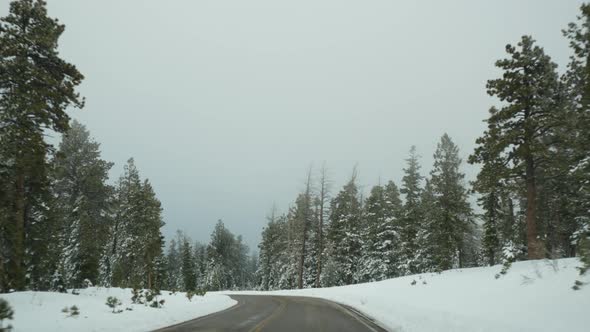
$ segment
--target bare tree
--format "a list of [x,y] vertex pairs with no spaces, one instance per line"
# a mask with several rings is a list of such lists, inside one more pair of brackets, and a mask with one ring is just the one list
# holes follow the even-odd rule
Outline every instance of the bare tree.
[[318,248],[317,255],[317,270],[315,283],[315,287],[317,288],[321,287],[322,259],[324,248],[324,240],[323,236],[324,224],[324,220],[326,212],[325,207],[329,198],[329,182],[325,163],[323,163],[321,169],[320,168],[319,181],[318,204],[319,211],[317,221],[317,244]]

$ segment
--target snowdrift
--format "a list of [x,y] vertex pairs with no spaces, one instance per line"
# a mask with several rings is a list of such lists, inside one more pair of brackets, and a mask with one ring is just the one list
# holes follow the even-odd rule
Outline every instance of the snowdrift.
[[[9,294],[0,294],[0,298],[6,299],[15,311],[14,320],[3,322],[13,325],[15,332],[40,331],[61,331],[65,332],[98,331],[147,331],[171,325],[202,316],[231,307],[237,302],[224,295],[207,293],[204,297],[194,296],[189,303],[185,293],[180,292],[171,295],[166,291],[162,291],[162,295],[157,299],[164,299],[165,303],[162,308],[153,308],[140,304],[131,304],[131,290],[118,288],[91,288],[79,290],[79,295],[66,294],[50,292],[17,292]],[[123,304],[117,308],[124,310],[120,313],[112,313],[112,309],[105,304],[108,296],[117,297]],[[80,314],[75,316],[62,312],[62,308],[74,306],[79,308]],[[132,311],[125,309],[130,307]]]

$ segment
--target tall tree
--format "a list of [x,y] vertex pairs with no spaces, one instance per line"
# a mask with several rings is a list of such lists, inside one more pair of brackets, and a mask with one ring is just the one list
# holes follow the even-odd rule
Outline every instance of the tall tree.
[[100,159],[100,145],[93,140],[84,126],[75,120],[70,129],[63,138],[54,162],[55,166],[53,186],[62,223],[61,232],[62,237],[59,272],[63,277],[67,287],[81,287],[85,279],[90,280],[93,284],[98,282],[99,258],[105,243],[109,225],[111,188],[105,183],[108,179],[108,173],[113,164]]
[[[559,122],[559,114],[556,107],[556,92],[559,87],[556,66],[540,47],[536,46],[533,39],[529,36],[523,36],[517,46],[507,45],[506,51],[510,57],[496,62],[496,66],[504,71],[502,78],[489,80],[487,84],[488,94],[499,98],[506,105],[499,109],[492,108],[488,120],[488,125],[497,128],[497,135],[492,142],[489,135],[485,135],[477,140],[479,146],[494,146],[492,150],[504,155],[512,173],[523,178],[526,188],[526,218],[528,255],[529,259],[538,259],[544,257],[544,246],[538,235],[537,222],[537,170],[545,155],[547,147],[541,139],[545,134],[549,130]],[[476,149],[476,159],[478,153]]]
[[151,184],[146,180],[142,182],[133,159],[129,159],[124,172],[117,185],[116,192],[114,219],[109,230],[109,239],[105,247],[101,261],[101,280],[103,284],[122,287],[145,287],[152,288],[157,269],[157,262],[162,254],[164,242],[161,232],[163,225],[161,203],[157,198]]
[[435,260],[439,270],[444,270],[456,267],[465,267],[467,255],[466,250],[467,240],[472,227],[472,213],[468,198],[468,193],[463,181],[465,176],[460,170],[461,161],[458,148],[447,134],[443,134],[434,155],[434,163],[430,179],[435,197],[437,213],[435,220],[433,232],[433,239],[436,243]]
[[196,279],[195,260],[193,254],[192,247],[190,241],[187,237],[184,237],[181,252],[181,262],[183,285],[183,291],[194,291],[196,288]]
[[375,281],[393,277],[398,274],[397,267],[397,250],[399,239],[398,232],[399,216],[401,212],[401,201],[399,195],[399,191],[396,185],[391,180],[385,187],[378,185],[373,187],[369,196],[364,205],[364,229],[362,233],[363,237],[363,256],[360,263],[360,267],[358,280],[362,282],[369,281]]
[[403,274],[418,273],[418,268],[416,258],[416,254],[418,250],[417,239],[417,235],[421,228],[423,219],[421,207],[421,199],[422,189],[421,184],[423,177],[420,173],[419,157],[413,145],[410,150],[410,155],[406,160],[407,166],[404,170],[404,174],[402,181],[401,193],[405,195],[405,200],[403,208],[400,232],[401,257],[400,268]]
[[27,240],[26,230],[30,229],[32,204],[37,200],[33,197],[43,191],[47,176],[46,156],[52,147],[44,141],[44,130],[48,129],[62,134],[68,129],[69,117],[64,110],[71,106],[83,108],[83,101],[75,90],[84,78],[75,66],[63,60],[57,51],[58,41],[65,27],[47,15],[46,4],[43,0],[17,0],[11,2],[9,14],[0,20],[0,145],[5,147],[3,152],[10,165],[11,200],[15,210],[11,215],[9,265],[11,288],[24,289],[26,285],[25,274],[25,244]]
[[298,198],[296,202],[296,210],[295,217],[300,230],[300,237],[301,249],[299,254],[298,277],[298,288],[301,289],[304,287],[304,271],[306,262],[309,236],[311,226],[313,222],[312,201],[312,181],[311,177],[312,171],[311,166],[308,171],[305,191]]
[[356,182],[357,172],[355,168],[349,181],[332,201],[331,205],[330,224],[327,235],[330,242],[334,263],[337,267],[336,273],[337,275],[335,282],[341,285],[356,283],[355,276],[361,254],[361,243],[360,226],[361,204]]
[[325,221],[328,209],[326,207],[329,197],[329,188],[330,186],[326,166],[324,163],[320,170],[318,188],[318,193],[316,201],[317,218],[316,243],[317,248],[316,251],[316,262],[317,266],[316,271],[315,287],[317,288],[321,287],[321,279],[323,259],[325,247],[324,233],[325,225]]
[[568,198],[569,202],[573,203],[570,209],[575,220],[574,233],[568,240],[578,246],[572,248],[571,254],[579,254],[584,263],[582,274],[590,269],[590,139],[588,133],[590,129],[590,4],[583,4],[580,9],[581,14],[577,23],[573,22],[569,24],[567,29],[563,31],[570,44],[573,54],[564,78],[568,100],[573,120],[568,128],[569,138],[566,144],[572,147],[572,156],[568,174],[572,180],[570,185],[571,193]]

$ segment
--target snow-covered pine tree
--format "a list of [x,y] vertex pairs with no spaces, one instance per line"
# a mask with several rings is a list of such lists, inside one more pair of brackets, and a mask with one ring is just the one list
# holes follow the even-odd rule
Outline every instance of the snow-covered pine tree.
[[358,282],[377,281],[392,277],[397,275],[397,263],[395,262],[397,245],[399,240],[397,231],[396,230],[398,218],[401,208],[401,201],[399,197],[399,192],[396,185],[391,180],[386,187],[378,185],[372,188],[371,192],[364,205],[364,226],[361,234],[363,238],[362,249],[362,256],[357,274],[357,278]]
[[422,226],[423,217],[421,206],[421,199],[422,189],[421,184],[423,177],[419,172],[421,167],[419,163],[419,156],[416,151],[416,147],[412,146],[410,150],[410,156],[406,159],[407,167],[403,169],[405,174],[402,179],[402,186],[400,191],[405,197],[405,201],[403,206],[400,227],[400,261],[398,269],[402,275],[410,274],[419,272],[417,257],[418,249],[417,236]]
[[195,265],[196,285],[197,289],[205,289],[206,287],[205,281],[206,271],[206,246],[198,242],[195,242],[193,255],[194,257]]
[[61,222],[60,260],[58,270],[68,288],[78,288],[83,286],[83,280],[88,279],[95,285],[98,281],[100,255],[105,243],[110,221],[110,197],[112,193],[112,188],[106,184],[108,173],[113,164],[100,159],[100,145],[91,138],[89,133],[85,126],[74,120],[69,130],[63,137],[54,160],[53,190],[56,198],[56,205]]
[[426,179],[425,184],[420,197],[420,208],[423,219],[417,232],[416,239],[417,248],[414,260],[416,265],[417,271],[422,272],[420,273],[439,271],[435,260],[438,244],[435,237],[436,224],[440,214],[440,210],[437,203],[437,198],[430,179]]
[[124,287],[151,287],[155,271],[155,262],[161,254],[164,243],[161,229],[163,225],[161,204],[156,197],[152,187],[147,180],[142,183],[133,159],[129,160],[117,185],[116,192],[114,219],[109,231],[109,239],[106,244],[101,261],[101,281],[106,285]]
[[181,259],[176,239],[172,238],[169,245],[167,255],[167,289],[173,291],[182,289],[181,274]]
[[260,287],[264,290],[271,290],[280,288],[281,273],[284,269],[286,262],[287,235],[286,228],[286,215],[278,216],[275,207],[270,214],[267,218],[268,222],[267,226],[263,229],[261,242],[259,245],[259,263],[257,273],[260,283]]
[[340,285],[352,284],[358,281],[355,278],[361,256],[361,247],[362,243],[361,234],[361,222],[360,218],[361,212],[361,203],[359,199],[358,187],[356,183],[357,174],[356,167],[349,181],[331,202],[330,224],[327,233],[327,237],[330,242],[333,264],[337,265],[335,284]]
[[207,284],[207,288],[211,290],[222,290],[232,288],[235,284],[235,277],[232,273],[231,258],[235,240],[234,236],[230,231],[226,229],[222,221],[219,219],[211,235],[211,240],[207,248],[207,274],[206,278]]

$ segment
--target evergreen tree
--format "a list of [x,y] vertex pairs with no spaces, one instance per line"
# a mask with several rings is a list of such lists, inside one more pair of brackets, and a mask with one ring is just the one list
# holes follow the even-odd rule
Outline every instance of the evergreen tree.
[[182,250],[181,252],[182,268],[183,290],[186,291],[194,291],[196,288],[196,279],[195,260],[193,254],[192,247],[187,236],[183,240]]
[[371,191],[370,195],[364,205],[365,211],[364,216],[363,245],[363,255],[360,266],[358,280],[362,282],[383,280],[397,275],[396,251],[399,240],[397,229],[398,225],[398,218],[401,211],[401,201],[399,197],[399,191],[396,185],[390,180],[386,187],[378,186],[374,186]]
[[109,239],[103,252],[101,275],[102,284],[123,287],[143,287],[152,288],[157,269],[156,262],[161,257],[164,241],[160,229],[164,225],[161,214],[162,210],[161,205],[147,179],[142,183],[133,159],[130,159],[125,167],[124,175],[120,178],[116,190],[116,205],[113,222],[109,231]]
[[569,168],[567,174],[569,179],[568,184],[571,191],[567,199],[570,204],[569,210],[572,214],[574,222],[573,227],[574,231],[570,238],[564,238],[572,245],[569,249],[569,255],[578,254],[584,263],[581,272],[585,273],[590,267],[590,140],[588,133],[590,129],[590,4],[583,4],[580,9],[581,13],[578,23],[570,23],[564,34],[567,38],[573,51],[567,72],[564,76],[565,85],[569,104],[567,110],[571,120],[566,132],[569,134],[566,143],[571,149],[571,157],[568,164]]
[[[26,271],[32,268],[25,265],[27,260],[33,262],[38,256],[26,257],[27,253],[41,253],[26,246],[35,244],[36,239],[26,233],[36,221],[50,222],[48,218],[32,219],[40,217],[27,212],[34,210],[40,213],[44,211],[44,205],[32,206],[48,200],[41,197],[48,195],[47,180],[48,174],[47,155],[51,150],[51,146],[44,141],[44,130],[49,129],[61,134],[68,129],[69,117],[64,110],[70,106],[82,108],[83,101],[75,90],[83,78],[76,68],[59,57],[57,50],[58,40],[65,28],[54,19],[48,17],[45,2],[40,0],[17,0],[10,3],[9,15],[0,19],[0,143],[2,147],[4,178],[12,188],[4,198],[4,202],[15,207],[3,218],[4,234],[4,269],[7,273],[5,284],[20,291],[26,287]],[[38,226],[44,228],[54,228],[46,225]]]
[[231,258],[233,253],[235,240],[234,236],[230,231],[226,229],[222,221],[220,219],[216,225],[214,230],[211,236],[211,240],[207,248],[207,288],[211,290],[222,290],[232,288],[235,284],[235,277],[232,273]]
[[298,263],[298,278],[297,287],[300,289],[304,287],[304,273],[310,265],[306,264],[309,259],[314,257],[310,254],[308,258],[308,242],[312,228],[314,214],[312,210],[312,199],[311,176],[311,167],[308,172],[305,192],[300,195],[299,196],[296,201],[294,216],[299,239],[297,240],[300,244],[300,249]]
[[349,181],[332,201],[331,206],[330,223],[327,234],[332,250],[331,255],[333,255],[334,263],[337,267],[335,284],[340,285],[352,284],[357,281],[355,278],[361,254],[361,250],[362,242],[360,233],[361,231],[361,205],[356,180],[356,168],[351,178]]
[[[560,119],[556,99],[556,94],[559,88],[555,65],[540,47],[534,45],[533,38],[524,35],[517,46],[507,45],[506,50],[510,58],[497,61],[495,65],[504,71],[503,78],[487,81],[488,95],[497,97],[507,105],[499,109],[491,108],[488,125],[498,130],[495,136],[485,135],[476,141],[481,146],[492,146],[489,150],[505,158],[512,175],[519,176],[525,181],[526,195],[526,216],[528,256],[532,260],[544,257],[544,246],[538,235],[537,218],[537,189],[538,167],[546,154],[547,146],[541,139]],[[480,160],[479,150],[476,150],[474,159]]]
[[271,290],[280,288],[281,275],[286,263],[286,259],[285,254],[287,246],[286,220],[286,216],[278,216],[275,207],[267,218],[268,222],[267,226],[263,229],[261,242],[259,245],[259,254],[257,274],[260,281],[260,287],[264,290]]
[[317,196],[315,201],[316,209],[316,218],[317,224],[315,246],[316,266],[315,277],[315,287],[317,288],[321,286],[321,277],[324,257],[325,255],[325,241],[324,236],[325,226],[325,221],[329,214],[326,205],[328,203],[329,197],[330,184],[328,178],[327,170],[325,164],[324,164],[320,170]]
[[407,167],[403,169],[405,174],[402,179],[402,186],[400,192],[405,195],[405,201],[402,212],[400,230],[400,264],[399,269],[402,274],[410,274],[419,272],[416,256],[418,249],[417,235],[422,227],[422,222],[423,218],[421,206],[421,198],[422,190],[421,183],[423,176],[419,174],[420,169],[419,158],[414,145],[410,150],[410,157],[406,159]]
[[181,271],[181,260],[180,255],[177,244],[176,239],[172,238],[170,242],[168,249],[167,258],[167,288],[172,291],[182,289],[181,280],[180,281]]
[[472,212],[468,200],[468,194],[463,182],[464,175],[460,170],[461,161],[458,148],[447,134],[444,133],[434,155],[434,163],[430,181],[434,193],[437,213],[433,230],[433,239],[436,243],[436,247],[434,259],[439,270],[446,270],[455,267],[465,267],[468,255],[467,250],[468,238],[472,230]]
[[113,191],[106,183],[112,163],[100,159],[99,144],[90,138],[90,134],[83,125],[74,121],[69,131],[64,136],[55,159],[54,182],[53,186],[56,197],[56,202],[62,222],[61,233],[61,248],[59,271],[67,287],[74,288],[82,287],[84,279],[88,279],[94,284],[98,282],[99,258],[103,247],[106,242],[106,235],[108,230],[110,210],[109,201]]

